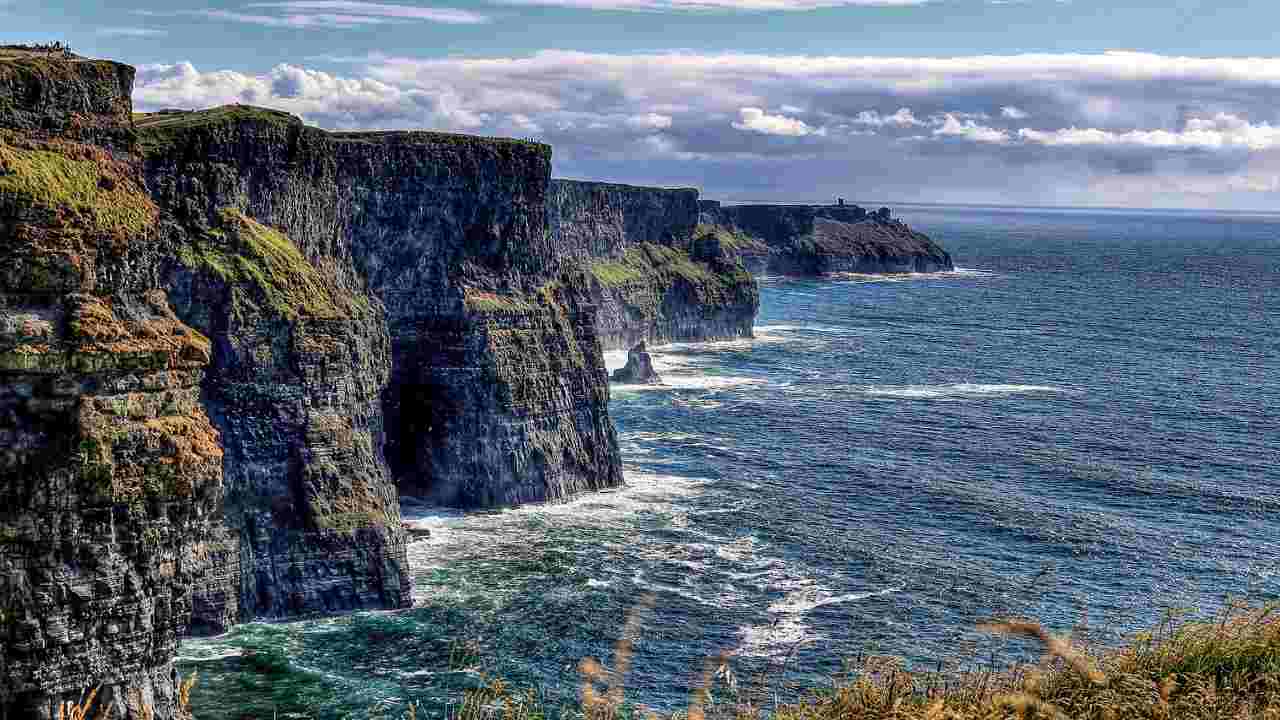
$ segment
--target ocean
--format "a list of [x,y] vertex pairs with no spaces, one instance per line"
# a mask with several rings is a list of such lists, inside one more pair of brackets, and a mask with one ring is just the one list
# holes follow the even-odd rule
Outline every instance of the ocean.
[[[707,658],[727,654],[741,679],[766,671],[802,686],[821,685],[854,657],[883,653],[928,670],[1014,661],[1035,651],[1023,643],[982,635],[974,626],[993,617],[1034,617],[1054,631],[1111,643],[1177,612],[1211,615],[1233,599],[1261,602],[1280,598],[1280,215],[902,206],[894,213],[950,250],[959,269],[952,273],[903,277],[763,278],[755,340],[653,347],[662,387],[613,386],[611,402],[626,468],[627,487],[558,504],[465,515],[405,500],[406,519],[432,533],[410,545],[415,608],[281,623],[248,623],[221,637],[184,642],[179,669],[200,674],[192,702],[201,720],[264,717],[294,718],[395,717],[412,700],[429,716],[443,716],[467,688],[494,676],[535,691],[552,706],[576,697],[579,659],[596,656],[608,663],[625,621],[650,596],[626,684],[628,701],[667,711],[683,708]],[[625,364],[625,352],[606,355],[611,369]]]

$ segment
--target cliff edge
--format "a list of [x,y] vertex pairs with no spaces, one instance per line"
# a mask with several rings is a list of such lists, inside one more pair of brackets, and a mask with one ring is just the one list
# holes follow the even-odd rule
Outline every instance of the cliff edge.
[[723,236],[735,252],[753,272],[789,275],[818,275],[828,273],[884,274],[889,273],[926,273],[954,270],[951,256],[929,237],[892,218],[887,207],[871,212],[854,205],[725,205],[716,201],[701,201],[699,216],[709,231]]

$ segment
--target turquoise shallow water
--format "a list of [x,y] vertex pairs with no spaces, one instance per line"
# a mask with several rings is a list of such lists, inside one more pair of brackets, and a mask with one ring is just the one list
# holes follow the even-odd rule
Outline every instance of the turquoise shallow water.
[[613,387],[611,406],[622,445],[629,487],[563,504],[463,516],[407,502],[406,514],[433,534],[411,546],[415,604],[412,610],[239,627],[227,636],[185,643],[180,667],[202,674],[195,701],[201,719],[252,717],[370,717],[415,700],[439,714],[484,672],[539,688],[551,701],[573,696],[579,657],[606,656],[630,608],[647,592],[655,596],[628,683],[630,699],[666,709],[681,707],[705,656],[729,651],[743,675],[784,657],[797,680],[815,680],[858,652],[892,652],[922,666],[1015,656],[1021,648],[974,633],[973,624],[994,615],[1034,616],[1063,631],[1083,622],[1103,641],[1155,621],[1171,606],[1214,610],[1229,596],[1280,599],[1280,320],[1280,217],[907,207],[898,214],[945,244],[963,271],[904,279],[763,280],[756,340],[656,348],[663,388]]

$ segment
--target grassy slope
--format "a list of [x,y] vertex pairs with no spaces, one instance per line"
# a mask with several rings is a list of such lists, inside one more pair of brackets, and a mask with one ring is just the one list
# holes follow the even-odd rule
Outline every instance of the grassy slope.
[[[233,209],[224,209],[220,215],[220,226],[178,248],[178,259],[188,267],[211,273],[230,285],[249,291],[249,300],[281,317],[294,320],[299,317],[332,318],[349,316],[352,310],[329,281],[311,265],[292,242],[278,231],[261,224]],[[359,297],[349,301],[359,303]]]

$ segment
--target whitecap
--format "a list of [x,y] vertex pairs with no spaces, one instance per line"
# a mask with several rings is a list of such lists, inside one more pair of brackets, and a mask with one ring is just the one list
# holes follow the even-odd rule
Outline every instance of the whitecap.
[[869,396],[908,399],[940,399],[973,398],[1020,394],[1057,393],[1072,393],[1069,389],[1053,386],[1041,385],[956,383],[940,385],[872,386],[861,389],[862,393]]
[[819,607],[853,602],[873,597],[878,597],[900,592],[903,587],[893,587],[875,591],[834,595],[816,587],[810,587],[789,592],[783,599],[771,604],[768,610],[772,613],[780,613],[803,614]]
[[784,617],[768,625],[744,626],[737,629],[740,640],[739,646],[731,654],[744,657],[773,658],[789,656],[798,645],[813,642],[822,638],[809,632],[809,627],[796,617]]

